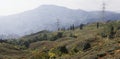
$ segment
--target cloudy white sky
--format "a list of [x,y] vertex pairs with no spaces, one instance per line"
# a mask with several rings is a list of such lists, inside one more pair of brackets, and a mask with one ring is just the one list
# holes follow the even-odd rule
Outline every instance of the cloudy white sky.
[[[100,10],[102,7],[101,8],[102,0],[0,0],[0,16],[9,15],[18,13],[29,10],[39,7],[41,5],[49,5],[49,4],[61,6],[67,7],[73,9],[81,9],[89,11],[98,10]],[[107,10],[118,12],[120,12],[120,0],[105,0],[105,1],[107,5],[105,6],[107,6]]]

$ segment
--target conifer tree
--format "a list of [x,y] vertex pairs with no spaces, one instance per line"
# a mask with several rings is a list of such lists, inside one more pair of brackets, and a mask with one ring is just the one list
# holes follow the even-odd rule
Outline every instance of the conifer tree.
[[97,22],[97,30],[99,27],[99,22]]
[[82,31],[84,25],[82,24],[81,23],[79,27]]

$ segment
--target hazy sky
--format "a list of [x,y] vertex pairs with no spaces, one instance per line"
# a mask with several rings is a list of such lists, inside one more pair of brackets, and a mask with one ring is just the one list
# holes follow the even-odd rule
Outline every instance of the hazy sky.
[[[5,15],[9,15],[18,13],[29,10],[39,7],[41,5],[46,5],[50,4],[54,5],[63,6],[73,9],[81,9],[89,11],[98,10],[100,10],[102,7],[101,8],[102,0],[0,0],[0,14],[1,16]],[[105,1],[107,5],[107,10],[113,11],[120,12],[120,0],[105,0]]]

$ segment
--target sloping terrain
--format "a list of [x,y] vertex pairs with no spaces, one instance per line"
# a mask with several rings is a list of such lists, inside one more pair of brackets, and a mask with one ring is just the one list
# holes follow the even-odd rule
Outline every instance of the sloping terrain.
[[[54,32],[44,31],[37,33],[29,35],[26,36],[16,40],[11,40],[13,39],[6,41],[8,42],[3,44],[9,44],[7,46],[12,48],[7,48],[7,47],[2,44],[4,43],[1,43],[0,47],[3,45],[3,48],[8,50],[4,50],[7,52],[1,52],[0,54],[3,56],[8,56],[3,58],[3,59],[7,58],[5,59],[11,58],[18,59],[19,56],[19,59],[120,59],[120,21],[110,21],[108,22],[104,22],[87,24],[82,27],[82,30],[80,26],[73,28],[75,29],[63,30]],[[18,49],[14,48],[14,46],[18,47]],[[2,48],[0,48],[0,51],[2,51]],[[10,56],[13,55],[15,56]],[[9,55],[10,54],[12,55]]]
[[[6,16],[0,17],[1,21],[0,22],[0,29],[1,27],[0,31],[1,35],[0,33],[0,38],[9,38],[13,37],[12,38],[20,36],[23,36],[28,34],[37,32],[41,30],[47,29],[52,30],[56,30],[56,23],[58,18],[59,20],[62,28],[63,27],[70,27],[68,26],[72,24],[79,25],[81,23],[88,23],[98,21],[102,20],[101,19],[101,11],[86,11],[79,9],[80,10],[71,9],[64,7],[52,5],[43,5],[35,9],[29,11],[25,11],[25,12],[13,15]],[[106,17],[105,15],[105,20],[103,21],[112,20],[116,20],[120,19],[120,13],[110,12],[111,11],[106,11],[105,13]],[[5,36],[6,35],[8,36]]]
[[17,46],[19,45],[14,45],[6,43],[0,43],[0,59],[15,59],[24,58],[25,56],[25,55],[29,52],[21,49],[23,47]]
[[[120,37],[119,39],[120,31],[119,29],[120,21],[111,21],[113,22],[104,23],[100,23],[100,26],[97,30],[96,23],[89,24],[83,27],[83,29],[81,30],[78,28],[77,28],[74,30],[59,31],[63,33],[62,37],[61,37],[54,41],[40,41],[33,43],[31,43],[29,48],[31,49],[35,48],[38,50],[34,50],[32,51],[37,51],[37,52],[39,51],[40,53],[44,51],[47,51],[46,54],[48,53],[48,57],[50,58],[63,59],[110,59],[108,58],[115,59],[119,59],[120,53]],[[110,31],[112,25],[114,28],[114,30],[112,30],[116,33],[115,34],[111,36],[115,36],[113,38],[107,37],[111,34],[109,33]],[[54,32],[52,33],[48,33],[48,34],[47,38],[50,35],[56,34],[57,35],[56,33],[60,33],[58,32]],[[38,58],[42,58],[44,59],[44,55],[38,53],[39,56],[40,57]],[[103,33],[107,35],[106,37],[102,36],[103,34],[101,33]],[[38,59],[35,57],[38,57],[38,56],[34,55],[32,56],[36,59]],[[38,35],[37,33],[36,35]],[[35,54],[34,52],[33,54]],[[45,58],[47,59],[47,57]],[[40,56],[41,55],[43,56]]]

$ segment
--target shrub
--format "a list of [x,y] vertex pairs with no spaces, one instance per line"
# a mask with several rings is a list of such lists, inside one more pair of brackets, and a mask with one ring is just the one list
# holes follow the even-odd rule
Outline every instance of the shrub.
[[97,22],[97,30],[99,27],[99,22]]
[[49,39],[48,38],[47,34],[44,34],[42,39],[45,40]]
[[47,53],[49,54],[50,58],[51,59],[55,58],[54,59],[56,58],[56,54],[52,52]]
[[71,32],[69,36],[75,38],[79,37],[78,36],[72,33]]
[[86,41],[81,41],[83,42],[77,42],[68,46],[67,45],[67,49],[68,49],[70,54],[74,54],[81,51],[81,52],[85,51],[91,47],[91,44],[90,43]]
[[110,24],[105,27],[104,28],[100,35],[101,35],[101,37],[105,38],[106,37],[110,39],[114,38],[116,31],[115,33],[115,29],[113,25],[111,24]]
[[58,46],[60,47],[53,48],[49,51],[49,55],[51,58],[55,58],[63,55],[63,54],[67,54],[68,52],[65,46]]
[[99,35],[102,35],[100,36],[104,38],[107,37],[107,34],[103,32]]
[[84,25],[85,24],[80,24],[79,28],[82,30]]
[[57,48],[63,53],[67,54],[68,52],[66,48],[66,46],[61,46]]
[[24,44],[26,48],[29,48],[30,43],[27,41],[26,41],[22,44]]
[[70,30],[74,30],[75,28],[74,24],[70,26]]
[[63,32],[58,32],[57,35],[53,36],[51,40],[52,41],[54,41],[58,39],[63,37]]
[[56,38],[62,38],[63,34],[62,32],[58,32],[56,36],[58,37]]
[[43,51],[36,50],[32,52],[32,56],[31,59],[49,59],[49,57],[48,53],[47,53]]
[[84,42],[79,42],[81,43],[77,44],[75,49],[78,50],[86,50],[91,47],[90,43],[89,43],[85,41],[82,41]]

